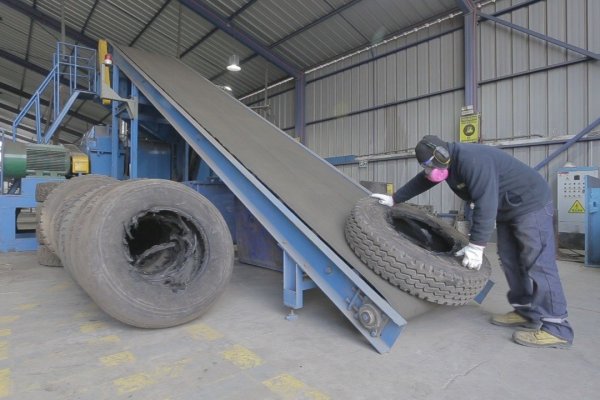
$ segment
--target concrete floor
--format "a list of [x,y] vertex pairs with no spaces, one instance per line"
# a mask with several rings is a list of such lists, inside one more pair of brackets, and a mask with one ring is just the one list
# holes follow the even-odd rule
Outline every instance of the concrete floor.
[[569,303],[570,319],[576,331],[575,345],[568,350],[526,348],[512,343],[510,329],[493,326],[487,322],[490,313],[510,310],[504,298],[506,287],[491,246],[486,250],[494,264],[495,286],[482,306],[438,309],[410,321],[390,353],[379,355],[323,294],[316,289],[307,294],[304,307],[295,321],[284,320],[287,310],[282,304],[281,275],[277,272],[239,264],[226,292],[205,316],[184,326],[160,330],[140,330],[120,324],[100,311],[62,269],[38,266],[33,253],[0,254],[0,398],[23,399],[246,399],[503,399],[594,399],[600,392],[600,286],[600,269],[584,268],[581,264],[560,262],[560,271]]

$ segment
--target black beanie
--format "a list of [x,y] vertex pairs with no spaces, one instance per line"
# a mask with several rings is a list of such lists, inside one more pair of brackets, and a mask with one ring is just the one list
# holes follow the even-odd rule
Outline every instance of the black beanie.
[[[439,168],[447,168],[449,164],[449,154],[448,143],[433,135],[426,135],[417,144],[415,148],[415,152],[417,160],[421,164],[431,159],[434,154],[435,147],[440,147],[445,149],[445,154],[439,151],[433,159],[433,166]],[[444,163],[444,160],[448,154],[448,162]]]

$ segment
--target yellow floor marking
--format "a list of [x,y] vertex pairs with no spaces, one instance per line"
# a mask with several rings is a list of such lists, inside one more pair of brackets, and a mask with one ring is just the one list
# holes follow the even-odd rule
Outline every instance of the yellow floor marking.
[[82,311],[75,314],[76,319],[77,318],[88,318],[93,317],[98,315],[98,313],[94,311]]
[[107,326],[104,322],[94,321],[96,322],[91,322],[83,324],[80,327],[80,331],[83,333],[91,333],[96,332],[96,331],[107,327]]
[[7,368],[5,369],[0,369],[0,398],[10,396],[11,392],[11,379],[10,381],[11,370]]
[[235,365],[243,369],[247,369],[255,367],[260,365],[264,363],[262,359],[257,355],[253,352],[246,348],[240,345],[235,345],[221,353],[223,357],[227,360],[231,362]]
[[120,342],[120,337],[119,337],[115,335],[108,335],[106,336],[90,339],[87,344],[95,344],[112,343],[116,343]]
[[20,318],[20,316],[13,315],[11,316],[0,316],[0,324],[6,324],[14,322]]
[[284,399],[288,400],[299,398],[303,398],[317,400],[329,400],[330,397],[310,387],[303,382],[288,374],[282,374],[271,379],[262,382],[267,388]]
[[18,310],[22,310],[24,311],[33,309],[40,306],[39,305],[38,303],[30,303],[28,304],[22,304],[16,307]]
[[149,374],[143,373],[136,374],[114,380],[113,383],[117,388],[118,393],[121,394],[134,392],[157,383],[157,381]]
[[12,334],[12,330],[7,328],[3,329],[0,329],[0,337],[4,337],[9,336]]
[[113,383],[116,387],[119,394],[131,393],[145,388],[162,381],[166,381],[179,376],[184,367],[192,360],[190,359],[183,359],[172,364],[159,367],[150,372],[144,372],[135,374],[114,380]]
[[106,356],[100,358],[100,362],[105,366],[116,366],[135,362],[136,358],[135,358],[134,354],[128,351],[123,351],[125,352],[121,352]]
[[8,357],[8,349],[9,343],[6,341],[0,341],[0,360],[6,360]]
[[190,335],[195,339],[201,339],[210,341],[219,339],[223,337],[223,334],[203,323],[196,323],[185,328],[186,332]]
[[332,398],[327,395],[321,392],[314,389],[310,389],[303,394],[309,399],[316,400],[329,400]]
[[49,289],[51,292],[55,292],[64,290],[72,286],[72,282],[66,281],[67,282],[58,283],[50,287]]

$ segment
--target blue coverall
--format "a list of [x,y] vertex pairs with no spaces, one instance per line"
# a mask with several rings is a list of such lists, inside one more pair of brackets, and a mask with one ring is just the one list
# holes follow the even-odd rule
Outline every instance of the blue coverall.
[[[558,273],[555,255],[555,244],[553,222],[553,207],[549,186],[539,173],[520,161],[499,149],[479,144],[447,143],[451,161],[446,182],[455,194],[465,201],[474,203],[472,227],[470,233],[470,243],[486,246],[496,224],[498,243],[498,254],[509,286],[508,299],[516,312],[536,323],[545,331],[569,342],[573,342],[573,330],[567,320],[567,305]],[[423,170],[393,195],[395,203],[404,202],[428,190],[437,184],[428,180]]]

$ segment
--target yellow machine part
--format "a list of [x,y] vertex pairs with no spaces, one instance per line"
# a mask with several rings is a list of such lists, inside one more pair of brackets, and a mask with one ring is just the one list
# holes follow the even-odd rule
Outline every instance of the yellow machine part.
[[71,153],[72,165],[72,174],[89,174],[90,170],[90,164],[89,159],[87,155],[83,153],[77,153],[75,154]]
[[[108,52],[108,42],[102,39],[98,41],[98,64],[99,68],[103,68],[104,75],[104,82],[103,83],[110,87],[110,68],[106,65],[104,65],[104,61],[105,57]],[[102,105],[110,105],[112,100],[107,99],[102,99]]]
[[90,163],[88,155],[80,151],[80,149],[76,146],[71,144],[67,144],[63,146],[68,150],[71,160],[71,172],[73,175],[82,174],[90,174]]

